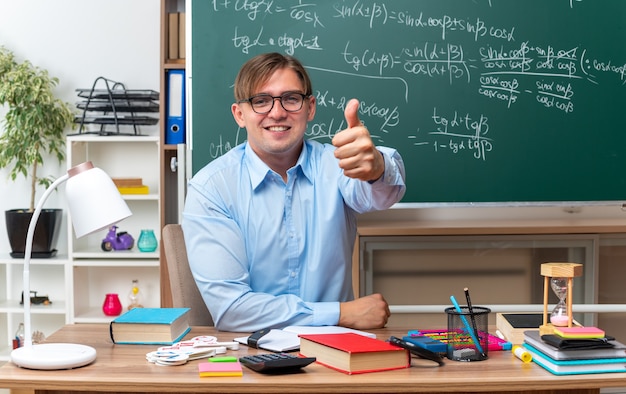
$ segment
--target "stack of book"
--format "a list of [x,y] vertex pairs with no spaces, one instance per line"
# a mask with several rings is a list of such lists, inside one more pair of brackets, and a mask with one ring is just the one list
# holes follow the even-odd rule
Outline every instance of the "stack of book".
[[112,180],[118,189],[121,194],[149,194],[149,187],[143,184],[142,178],[113,178]]
[[620,372],[626,372],[626,345],[609,337],[597,338],[566,338],[555,335],[540,335],[538,331],[528,330],[524,332],[524,341],[523,345],[531,354],[534,362],[555,375],[565,375],[588,374]]

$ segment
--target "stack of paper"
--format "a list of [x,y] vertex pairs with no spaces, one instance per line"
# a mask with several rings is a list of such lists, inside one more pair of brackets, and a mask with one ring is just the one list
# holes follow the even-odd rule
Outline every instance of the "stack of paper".
[[116,186],[121,194],[149,194],[149,187],[143,184],[142,178],[113,178],[113,181]]
[[[325,334],[348,333],[354,333],[372,338],[376,338],[375,334],[363,331],[337,326],[289,326],[282,329],[273,329],[258,340],[258,347],[262,349],[277,352],[286,352],[298,350],[300,347],[300,339],[299,335],[304,334]],[[235,338],[234,340],[247,346],[248,336]]]

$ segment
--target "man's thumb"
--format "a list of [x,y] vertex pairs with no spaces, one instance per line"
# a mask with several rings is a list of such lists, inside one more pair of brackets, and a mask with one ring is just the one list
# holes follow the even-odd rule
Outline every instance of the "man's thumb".
[[344,113],[348,128],[356,127],[361,125],[358,115],[359,101],[356,99],[351,99],[346,106]]

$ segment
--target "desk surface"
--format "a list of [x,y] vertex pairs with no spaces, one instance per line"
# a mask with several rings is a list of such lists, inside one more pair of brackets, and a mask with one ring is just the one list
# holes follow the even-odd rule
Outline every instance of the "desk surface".
[[[273,376],[259,374],[244,368],[244,377],[199,377],[197,367],[200,360],[191,361],[184,365],[172,367],[154,365],[145,361],[145,353],[155,350],[155,346],[132,345],[113,345],[108,336],[108,326],[104,324],[78,324],[66,326],[48,338],[48,342],[75,342],[94,346],[97,351],[97,360],[90,365],[72,370],[52,371],[36,371],[19,368],[9,362],[0,368],[0,387],[15,389],[34,389],[38,392],[71,390],[76,391],[141,392],[266,392],[270,393],[287,392],[360,392],[497,392],[534,390],[554,393],[558,390],[569,390],[568,393],[598,393],[601,387],[626,387],[626,373],[568,376],[555,376],[534,364],[524,364],[509,352],[490,352],[488,360],[468,363],[447,360],[444,367],[436,367],[427,362],[414,358],[411,368],[399,370],[355,375],[347,375],[316,364],[310,365],[297,374]],[[199,335],[216,335],[220,341],[229,341],[240,334],[218,332],[208,327],[194,327],[188,337]],[[403,335],[408,330],[374,329],[379,339],[386,339],[391,335]],[[257,352],[242,345],[239,351],[228,351],[233,355],[240,356]]]

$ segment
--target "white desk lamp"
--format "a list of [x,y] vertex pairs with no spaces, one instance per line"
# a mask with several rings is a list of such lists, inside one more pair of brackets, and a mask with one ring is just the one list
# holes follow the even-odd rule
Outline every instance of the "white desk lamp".
[[33,344],[31,327],[30,284],[30,273],[29,268],[32,255],[32,247],[35,228],[43,206],[50,194],[62,183],[67,181],[66,190],[66,195],[76,237],[78,238],[105,228],[126,218],[132,214],[110,177],[102,170],[94,167],[91,162],[86,162],[69,169],[67,173],[51,184],[40,199],[29,223],[25,247],[23,279],[24,295],[24,346],[11,351],[11,359],[14,364],[24,368],[50,370],[74,368],[86,365],[94,361],[96,357],[96,350],[90,346],[66,343]]

